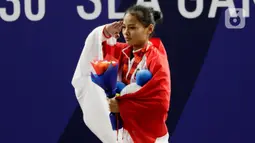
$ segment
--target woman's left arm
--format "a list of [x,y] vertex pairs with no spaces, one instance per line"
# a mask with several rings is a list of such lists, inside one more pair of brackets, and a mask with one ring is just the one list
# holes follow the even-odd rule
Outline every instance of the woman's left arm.
[[[170,105],[171,84],[170,81],[170,71],[168,61],[166,54],[159,52],[155,53],[148,58],[148,69],[152,72],[153,76],[151,80],[142,87],[139,91],[119,97],[117,97],[118,101],[118,109],[124,124],[124,128],[128,130],[131,134],[134,140],[139,140],[147,142],[155,142],[155,137],[159,137],[163,136],[167,134],[167,128],[165,124]],[[147,137],[150,136],[149,138],[153,140],[149,141]],[[135,134],[132,132],[135,131]]]
[[160,52],[159,50],[155,50],[157,51],[150,54],[152,55],[148,55],[147,61],[148,69],[152,72],[153,76],[151,80],[147,83],[138,91],[134,93],[127,94],[123,96],[117,98],[119,101],[119,109],[120,113],[124,116],[129,116],[128,114],[137,112],[138,115],[142,113],[147,113],[143,111],[159,112],[163,113],[162,112],[166,113],[169,109],[170,101],[171,87],[170,70],[168,60],[166,53],[167,52]]

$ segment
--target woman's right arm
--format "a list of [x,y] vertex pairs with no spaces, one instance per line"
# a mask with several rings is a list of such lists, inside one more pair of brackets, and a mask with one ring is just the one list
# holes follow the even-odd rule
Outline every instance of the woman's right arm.
[[122,29],[123,23],[124,22],[120,21],[118,22],[114,22],[110,24],[105,25],[102,32],[104,38],[106,39],[108,39],[103,41],[103,55],[104,57],[108,54],[116,58],[117,59],[119,59],[121,54],[121,50],[128,45],[125,43],[116,42],[116,39],[120,37],[120,35],[119,34]]
[[107,102],[105,98],[105,92],[98,86],[92,82],[91,77],[91,73],[93,70],[91,63],[94,59],[103,59],[103,55],[110,53],[112,49],[115,50],[114,45],[116,46],[116,38],[112,37],[105,37],[103,34],[103,30],[105,25],[96,28],[90,33],[86,39],[85,44],[79,59],[74,75],[72,79],[72,84],[74,88],[76,97],[84,115],[83,119],[85,123],[96,136],[103,142],[111,143],[115,142],[116,138],[115,139],[113,132],[112,134],[112,129],[109,117],[109,111]]
[[[102,60],[106,55],[110,55],[116,58],[117,59],[119,59],[121,52],[121,51],[126,45],[127,44],[117,42],[117,39],[114,37],[117,37],[121,29],[120,25],[123,24],[119,22],[115,22],[109,24],[103,25],[96,28],[88,35],[85,41],[85,44],[79,59],[74,75],[72,81],[72,85],[73,85],[75,89],[84,89],[85,86],[87,82],[88,78],[93,70],[92,66],[91,65],[91,61],[96,60],[94,59]],[[79,99],[79,94],[78,97]]]

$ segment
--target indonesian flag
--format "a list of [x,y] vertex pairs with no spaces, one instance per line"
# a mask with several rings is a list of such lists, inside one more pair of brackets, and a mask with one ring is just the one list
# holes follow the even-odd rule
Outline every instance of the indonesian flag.
[[[170,94],[170,77],[168,61],[163,45],[160,41],[154,39],[150,41],[157,47],[159,51],[158,55],[152,56],[154,55],[147,56],[147,62],[152,64],[149,67],[149,68],[153,75],[152,79],[141,88],[141,89],[134,93],[127,94],[123,96],[116,98],[119,100],[119,104],[120,114],[122,118],[123,122],[123,127],[128,131],[132,138],[135,143],[155,143],[156,139],[163,136],[167,134],[167,128],[165,122],[167,118],[168,108],[169,110]],[[153,54],[152,52],[148,54]]]
[[[159,39],[151,39],[150,41],[157,50],[152,50],[155,51],[146,53],[147,60],[146,61],[153,76],[151,80],[147,83],[138,91],[134,93],[130,93],[123,96],[117,97],[119,104],[120,114],[123,121],[123,129],[128,132],[132,139],[131,141],[123,141],[123,143],[168,143],[168,132],[166,124],[167,114],[169,110],[170,100],[170,74],[168,61],[166,52],[163,45]],[[73,78],[72,83],[75,89],[75,93],[83,112],[84,122],[93,133],[104,143],[116,143],[116,131],[112,131],[109,115],[109,109],[104,91],[98,86],[91,81],[90,74],[93,69],[90,62],[96,58],[103,59],[103,55],[110,54],[116,58],[119,58],[122,50],[127,44],[117,43],[115,38],[106,39],[102,33],[104,26],[100,26],[92,31],[87,38]],[[101,43],[105,41],[107,46]]]

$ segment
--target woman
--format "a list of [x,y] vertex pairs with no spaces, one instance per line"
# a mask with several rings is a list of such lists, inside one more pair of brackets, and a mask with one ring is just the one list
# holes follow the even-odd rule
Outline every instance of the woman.
[[[84,120],[93,132],[103,141],[106,142],[110,141],[105,138],[106,134],[102,135],[99,129],[94,128],[88,124],[93,118],[89,118],[89,113],[96,118],[95,114],[102,115],[104,111],[99,109],[92,113],[89,108],[90,101],[89,96],[90,91],[94,94],[99,94],[100,90],[93,90],[96,88],[88,77],[90,72],[92,71],[92,67],[89,64],[96,56],[99,60],[109,54],[120,60],[119,61],[119,79],[126,84],[128,84],[136,82],[135,76],[137,71],[143,69],[148,69],[153,75],[152,79],[137,92],[108,100],[108,106],[111,112],[120,113],[123,123],[123,130],[122,139],[124,143],[168,143],[168,134],[167,127],[165,123],[166,120],[170,102],[170,74],[169,67],[165,50],[160,40],[151,37],[157,22],[162,20],[162,14],[159,12],[147,7],[139,5],[136,5],[129,8],[126,12],[122,21],[116,22],[98,27],[92,31],[86,40],[84,49],[81,55],[72,83],[75,88],[76,95],[84,113]],[[126,43],[115,42],[121,31],[125,39]],[[102,105],[104,109],[107,102],[102,101],[102,102],[96,106]],[[96,122],[98,122],[105,120],[107,119],[102,117]],[[109,125],[101,124],[108,130]],[[97,95],[90,98],[100,98]],[[100,99],[95,99],[93,100],[97,101]]]

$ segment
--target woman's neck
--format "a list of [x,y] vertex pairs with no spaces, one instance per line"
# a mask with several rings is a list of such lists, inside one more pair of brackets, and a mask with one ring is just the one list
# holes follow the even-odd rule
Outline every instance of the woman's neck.
[[135,45],[133,46],[133,50],[136,51],[144,47],[148,42],[147,40],[146,42],[140,45]]

